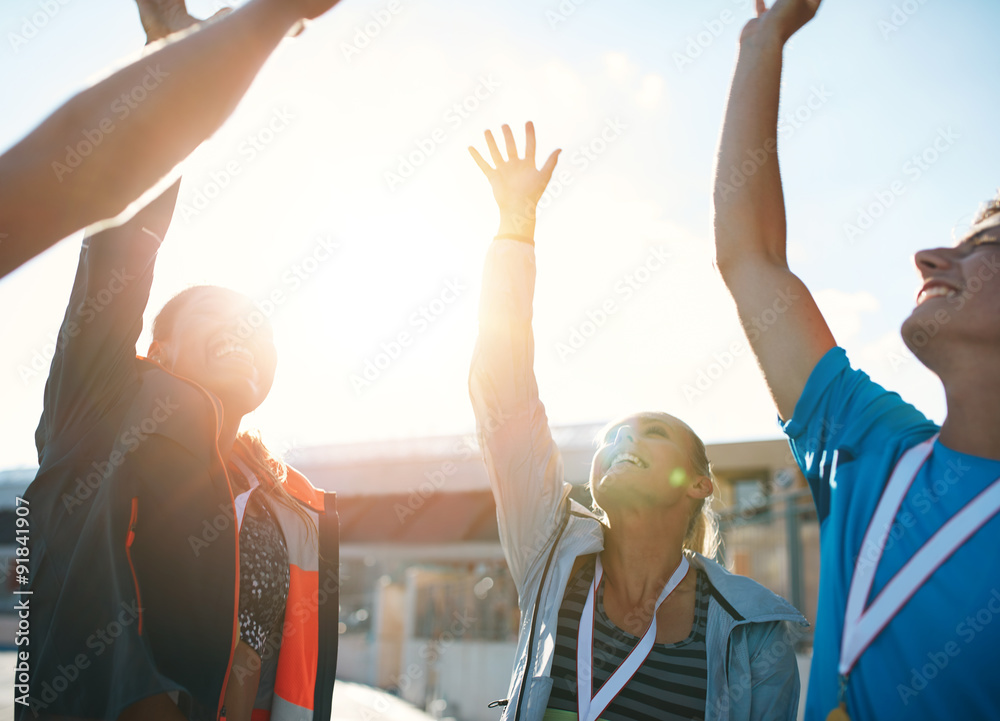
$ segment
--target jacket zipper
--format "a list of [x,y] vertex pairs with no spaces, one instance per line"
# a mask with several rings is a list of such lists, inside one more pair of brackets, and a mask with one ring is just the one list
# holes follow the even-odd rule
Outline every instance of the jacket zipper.
[[139,586],[131,554],[131,547],[135,538],[135,532],[137,524],[138,498],[134,496],[131,501],[130,519],[126,539],[125,548],[126,554],[134,584],[136,595],[138,610],[138,634],[142,636],[143,621],[142,604]]
[[561,524],[558,533],[548,556],[532,611],[532,620],[528,646],[528,655],[522,680],[515,713],[514,721],[519,721],[523,699],[526,693],[528,677],[532,665],[535,633],[537,622],[538,610],[542,591],[545,585],[553,556],[563,533],[568,523],[570,515],[568,509]]

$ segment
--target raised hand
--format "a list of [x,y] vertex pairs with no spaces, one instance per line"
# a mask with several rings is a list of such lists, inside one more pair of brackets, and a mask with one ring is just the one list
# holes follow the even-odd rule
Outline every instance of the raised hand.
[[750,20],[742,31],[741,41],[759,33],[769,33],[784,43],[796,32],[814,17],[819,7],[821,0],[775,0],[770,9],[766,7],[765,0],[756,0],[756,18]]
[[[147,44],[160,40],[173,34],[189,28],[201,21],[188,13],[185,0],[136,0],[141,22],[147,36]],[[219,10],[210,19],[220,17],[230,12],[231,8],[226,7]]]
[[329,10],[339,2],[339,0],[270,0],[277,4],[286,4],[293,5],[299,18],[305,20],[311,20],[319,17]]
[[501,128],[506,142],[507,160],[503,158],[490,130],[484,133],[493,163],[492,167],[473,146],[469,148],[470,153],[489,181],[501,214],[500,234],[520,235],[529,239],[533,237],[537,205],[552,175],[561,149],[552,152],[541,169],[535,168],[535,136],[533,124],[529,121],[525,125],[526,140],[524,158],[519,157],[511,128],[505,124]]

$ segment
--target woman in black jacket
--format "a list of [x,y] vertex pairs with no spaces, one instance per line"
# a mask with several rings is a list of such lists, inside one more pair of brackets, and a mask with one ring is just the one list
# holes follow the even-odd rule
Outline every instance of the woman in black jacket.
[[50,715],[89,718],[221,718],[249,720],[252,708],[271,709],[271,719],[300,718],[307,712],[329,716],[337,638],[336,564],[338,555],[334,497],[314,489],[301,475],[273,458],[256,436],[237,432],[243,415],[260,405],[271,387],[276,358],[268,324],[248,299],[225,289],[205,286],[189,289],[168,302],[156,320],[148,360],[135,354],[160,236],[166,230],[178,188],[174,187],[125,225],[84,239],[78,272],[46,386],[44,410],[36,435],[41,470],[25,495],[30,507],[33,575],[29,666],[31,670],[30,706],[17,706],[21,718]]
[[25,494],[31,521],[30,633],[24,651],[30,680],[15,689],[17,718],[156,719],[223,719],[249,721],[254,710],[268,713],[271,720],[329,718],[338,634],[337,519],[334,496],[314,489],[303,476],[274,458],[255,435],[239,432],[241,419],[265,400],[273,380],[277,360],[268,320],[246,296],[214,286],[191,287],[168,302],[156,318],[147,359],[135,355],[159,244],[169,225],[179,188],[176,184],[124,225],[87,236],[45,389],[44,409],[36,434],[40,470]]

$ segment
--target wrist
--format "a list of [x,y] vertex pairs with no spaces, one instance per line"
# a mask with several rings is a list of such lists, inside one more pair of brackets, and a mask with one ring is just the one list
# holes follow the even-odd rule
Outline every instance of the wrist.
[[758,53],[776,52],[781,53],[790,36],[780,28],[770,25],[765,25],[751,33],[740,38],[740,50]]
[[510,240],[520,242],[531,246],[535,245],[533,236],[526,236],[518,234],[508,233],[498,233],[494,238],[494,240]]
[[518,236],[533,239],[535,231],[535,223],[533,219],[527,220],[522,217],[511,218],[502,216],[497,232],[497,236]]
[[515,235],[533,238],[535,229],[536,213],[535,203],[523,205],[519,208],[501,208],[498,235]]

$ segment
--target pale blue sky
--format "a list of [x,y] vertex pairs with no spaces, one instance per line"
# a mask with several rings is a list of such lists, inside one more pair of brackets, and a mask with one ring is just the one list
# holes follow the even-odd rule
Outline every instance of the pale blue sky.
[[[195,282],[213,282],[256,295],[281,287],[290,298],[274,315],[280,365],[272,395],[251,420],[279,450],[288,446],[470,431],[472,419],[466,388],[482,260],[497,220],[492,195],[464,148],[482,144],[483,128],[535,120],[540,154],[560,145],[569,182],[540,214],[536,300],[536,368],[543,400],[553,423],[597,421],[640,409],[663,409],[685,419],[708,441],[776,437],[774,413],[754,363],[744,352],[720,375],[714,357],[741,339],[730,300],[711,268],[711,198],[713,161],[740,29],[750,13],[747,0],[711,0],[689,3],[637,0],[458,2],[398,0],[398,11],[359,54],[344,51],[375,13],[388,13],[386,0],[346,0],[295,41],[285,41],[230,121],[186,163],[181,206],[159,260],[146,322],[173,293]],[[780,152],[788,206],[791,264],[819,298],[842,346],[873,376],[940,421],[944,405],[937,381],[903,350],[896,329],[913,307],[917,284],[911,254],[922,247],[944,244],[998,188],[996,41],[1000,4],[991,0],[825,1],[817,18],[787,49]],[[70,95],[138,51],[143,40],[134,6],[125,0],[5,0],[0,11],[0,149],[17,141]],[[0,468],[33,462],[32,434],[41,407],[47,340],[59,328],[79,249],[78,234],[0,282],[5,350],[0,365]],[[896,180],[904,191],[868,231],[849,241],[844,227]],[[360,393],[351,381],[400,332],[410,332],[412,344]],[[595,308],[611,297],[620,308],[578,352],[559,351]],[[673,260],[628,297],[617,290],[656,246]],[[292,288],[285,275],[313,253],[320,237],[335,237],[340,249]],[[400,186],[386,177],[440,128],[432,155]],[[242,171],[204,211],[192,212],[199,195],[232,160]],[[292,118],[253,158],[243,143],[277,116]],[[578,152],[610,123],[625,127],[592,161]],[[442,297],[455,297],[431,323],[419,323],[419,309]],[[940,138],[938,158],[921,171],[910,161]],[[691,393],[702,373],[720,376],[700,396]],[[210,14],[217,2],[190,3],[194,14]],[[552,22],[560,8],[576,8],[563,22]],[[458,115],[451,106],[465,101],[474,109]]]

